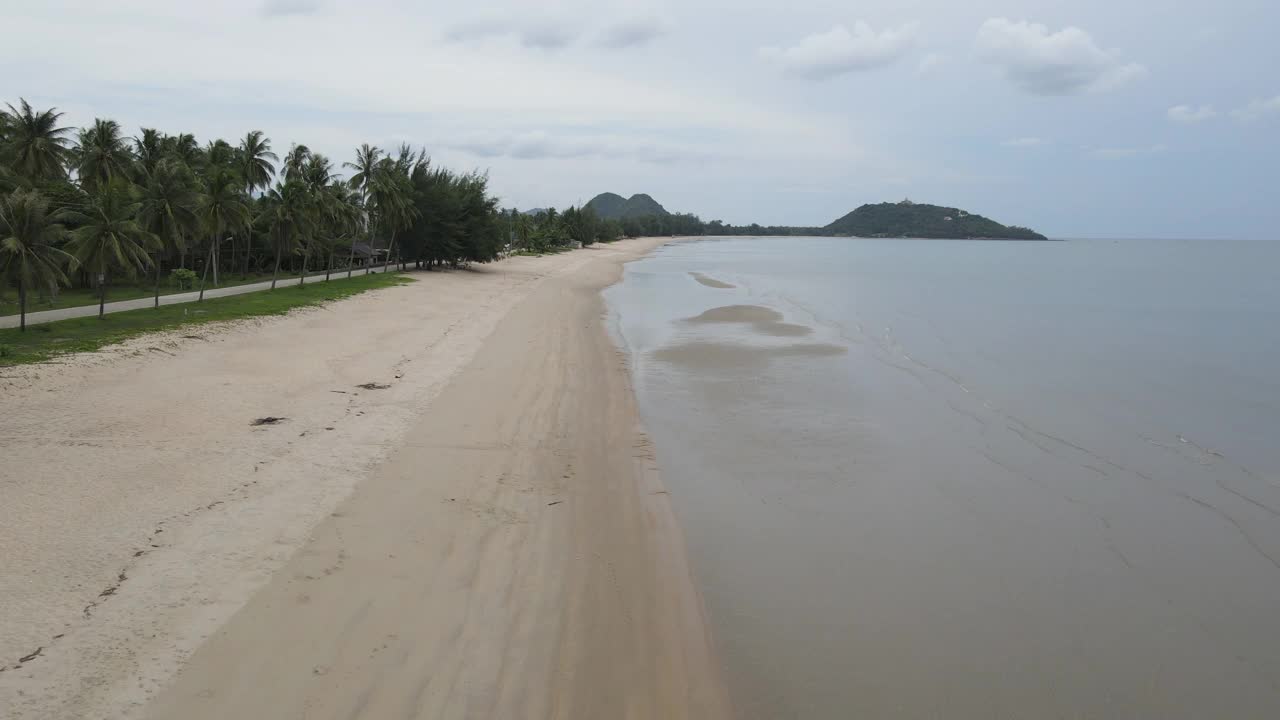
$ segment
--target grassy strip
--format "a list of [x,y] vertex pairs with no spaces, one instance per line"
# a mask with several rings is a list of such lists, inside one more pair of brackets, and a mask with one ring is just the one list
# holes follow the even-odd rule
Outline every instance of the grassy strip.
[[389,273],[380,273],[329,283],[314,281],[303,285],[206,300],[202,303],[188,303],[109,314],[103,319],[85,317],[32,326],[24,333],[16,329],[0,329],[0,367],[39,362],[67,353],[93,351],[143,333],[186,326],[251,317],[283,314],[295,308],[341,299],[369,290],[413,282],[407,278]]
[[[85,288],[61,289],[56,298],[28,297],[28,313],[57,309],[95,305],[99,302],[96,290]],[[109,288],[107,302],[113,302],[154,297],[154,286],[144,281],[140,284],[119,284]],[[272,278],[270,273],[255,273],[247,275],[235,274],[224,274],[218,286],[210,284],[207,289],[223,288],[268,281]],[[0,290],[0,316],[10,316],[19,314],[16,290],[3,286]],[[197,291],[199,287],[198,281],[192,289],[178,289],[167,278],[161,285],[160,296]],[[279,284],[296,283],[301,275],[281,273],[278,280]],[[323,272],[312,271],[307,278],[323,277]],[[346,269],[334,272],[334,277],[345,277]]]

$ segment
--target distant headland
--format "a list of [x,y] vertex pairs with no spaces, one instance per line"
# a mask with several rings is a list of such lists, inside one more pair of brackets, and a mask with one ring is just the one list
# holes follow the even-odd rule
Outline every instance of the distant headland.
[[894,203],[865,204],[825,226],[815,227],[743,225],[729,225],[717,220],[705,222],[695,215],[670,212],[648,194],[637,194],[627,198],[609,192],[598,195],[584,206],[602,220],[618,223],[624,235],[808,235],[877,238],[976,239],[1047,240],[1046,236],[1026,227],[1004,224],[959,208],[913,202],[909,199]]

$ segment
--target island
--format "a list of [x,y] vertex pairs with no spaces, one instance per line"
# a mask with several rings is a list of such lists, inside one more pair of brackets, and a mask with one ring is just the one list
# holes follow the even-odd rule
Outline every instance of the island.
[[821,229],[823,235],[882,238],[888,237],[948,239],[984,239],[1047,240],[1045,236],[1025,227],[1004,225],[985,217],[958,208],[919,203],[907,199],[896,203],[865,204]]

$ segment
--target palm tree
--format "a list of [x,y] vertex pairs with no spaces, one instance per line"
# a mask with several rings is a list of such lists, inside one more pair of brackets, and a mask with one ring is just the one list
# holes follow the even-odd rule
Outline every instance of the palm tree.
[[62,266],[75,262],[71,256],[55,246],[66,237],[66,232],[55,216],[48,214],[48,201],[35,190],[17,190],[0,203],[0,267],[8,279],[17,285],[20,310],[20,331],[24,332],[28,290],[32,287],[43,286],[51,289],[59,284],[70,285]]
[[326,267],[326,281],[330,279],[333,257],[339,247],[354,242],[360,228],[361,211],[358,197],[348,184],[335,179],[319,191],[317,195],[319,209],[323,224],[322,244],[326,249],[329,258]]
[[[274,161],[278,161],[278,156],[271,151],[270,141],[262,131],[256,130],[248,132],[237,149],[241,176],[247,193],[251,198],[255,190],[267,188],[275,173]],[[246,233],[243,272],[247,275],[249,268],[252,233]]]
[[[143,226],[161,241],[157,252],[175,251],[185,257],[186,249],[186,238],[196,233],[201,225],[197,211],[201,201],[195,176],[187,166],[175,158],[167,158],[160,161],[149,175],[142,189],[139,219]],[[158,256],[155,265],[155,307],[159,307],[161,263]]]
[[121,135],[121,128],[115,120],[96,119],[92,127],[81,130],[76,151],[77,170],[81,185],[87,192],[93,192],[117,178],[127,178],[132,159],[126,141]]
[[284,175],[286,180],[299,178],[311,156],[311,150],[305,145],[294,144],[286,155],[283,164]]
[[57,126],[63,114],[53,109],[35,112],[26,100],[22,98],[18,109],[8,103],[8,137],[3,158],[18,175],[30,181],[65,178],[65,167],[70,156],[66,135],[71,128]]
[[139,184],[144,184],[148,176],[153,172],[160,161],[165,156],[164,137],[158,130],[151,128],[142,128],[140,136],[133,138],[133,151],[137,160],[138,170],[136,181]]
[[371,186],[371,193],[377,213],[377,219],[389,233],[390,237],[387,257],[384,263],[384,273],[389,265],[394,251],[397,232],[410,226],[418,213],[412,202],[413,187],[406,172],[402,172],[402,163],[387,157],[380,162],[375,172]]
[[248,228],[251,221],[251,212],[240,190],[240,179],[227,169],[214,167],[210,169],[206,179],[206,186],[197,210],[203,229],[210,234],[210,251],[202,276],[199,298],[202,302],[210,265],[214,267],[214,284],[218,283],[217,272],[218,248],[224,233]]
[[137,218],[141,204],[135,197],[133,188],[118,180],[102,186],[98,193],[91,195],[84,209],[65,212],[65,220],[78,226],[66,250],[83,266],[96,272],[100,290],[99,318],[104,316],[110,272],[117,269],[129,277],[135,277],[138,269],[151,266],[150,251],[159,243],[158,239],[144,228]]
[[164,153],[179,159],[194,170],[201,166],[202,154],[195,137],[190,134],[185,133],[174,136],[168,136],[164,138]]
[[327,190],[335,179],[333,172],[333,164],[325,155],[318,153],[309,153],[303,165],[296,170],[296,176],[305,184],[310,218],[307,224],[307,231],[300,236],[303,242],[303,263],[300,284],[304,284],[313,247],[319,240],[322,244],[332,237],[320,238],[322,233],[332,233],[332,225],[337,208]]
[[305,184],[296,178],[279,184],[267,194],[270,210],[270,232],[275,248],[275,261],[271,289],[275,290],[282,255],[286,251],[295,251],[300,237],[308,232],[313,218],[310,198]]
[[[382,151],[377,147],[363,144],[356,150],[356,161],[352,163],[344,163],[344,167],[356,171],[349,180],[352,187],[360,190],[361,196],[361,202],[364,212],[364,221],[367,232],[369,247],[373,247],[375,225],[373,218],[373,207],[370,201],[370,190]],[[348,277],[351,277],[354,259],[355,241],[353,236],[350,254],[348,272]]]

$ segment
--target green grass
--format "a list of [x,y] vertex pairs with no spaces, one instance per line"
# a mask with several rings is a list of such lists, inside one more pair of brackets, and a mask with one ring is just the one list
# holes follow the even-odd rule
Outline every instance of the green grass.
[[188,303],[109,314],[102,319],[87,317],[29,326],[24,334],[17,329],[0,329],[0,367],[41,362],[66,353],[93,351],[144,333],[249,317],[283,314],[295,308],[337,300],[369,290],[414,282],[408,278],[390,273],[379,273],[330,283],[315,280],[304,285],[207,300],[202,303]]
[[[61,289],[56,298],[42,298],[28,296],[28,314],[48,310],[95,305],[99,303],[97,291],[87,288]],[[135,284],[122,284],[108,288],[107,303],[111,302],[153,297],[154,289],[153,281],[146,281]],[[223,288],[271,280],[271,273],[232,273],[222,275],[218,286],[209,285],[206,289]],[[10,316],[20,314],[16,291],[11,288],[5,288],[0,298],[0,316]],[[160,291],[161,296],[177,293],[199,291],[199,282],[191,290],[178,290],[166,279],[162,280]],[[281,273],[278,283],[296,282],[301,275]],[[340,271],[335,270],[333,274],[345,278],[346,268]],[[307,277],[315,277],[314,270]]]

